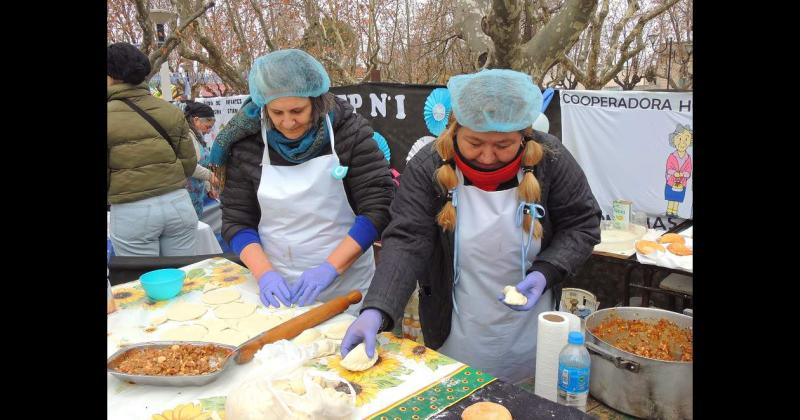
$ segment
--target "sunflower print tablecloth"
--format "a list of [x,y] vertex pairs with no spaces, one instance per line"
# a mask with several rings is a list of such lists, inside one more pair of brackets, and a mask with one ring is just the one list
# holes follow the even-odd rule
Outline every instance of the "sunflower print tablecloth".
[[[229,286],[242,284],[253,278],[249,270],[233,262],[221,257],[216,257],[180,268],[187,273],[183,288],[177,297],[198,290],[202,290],[206,283],[213,281],[223,286]],[[164,306],[172,300],[162,301],[154,301],[148,298],[140,283],[135,281],[113,286],[112,291],[117,308],[124,309],[138,307],[149,309],[156,309]]]
[[[362,372],[350,372],[340,366],[341,359],[338,354],[310,361],[304,367],[316,370],[333,372],[351,382],[356,392],[357,417],[365,419],[425,419],[443,410],[491,382],[494,378],[408,339],[398,338],[387,332],[379,335],[379,360],[373,368]],[[214,382],[201,387],[172,388],[147,386],[124,383],[108,374],[108,418],[152,419],[157,420],[224,419],[225,396],[242,383],[247,374],[247,365],[236,365]],[[181,295],[202,289],[207,282],[213,281],[257,294],[258,290],[248,270],[223,258],[213,258],[182,268],[188,275]],[[143,319],[169,302],[152,302],[147,298],[137,281],[111,288],[119,310],[111,316]],[[327,322],[331,323],[354,318],[347,314],[342,314]],[[109,352],[113,351],[112,333],[125,333],[109,328]]]

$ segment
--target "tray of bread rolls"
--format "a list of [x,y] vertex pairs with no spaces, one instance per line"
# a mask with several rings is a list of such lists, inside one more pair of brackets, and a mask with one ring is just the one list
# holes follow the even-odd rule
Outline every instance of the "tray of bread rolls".
[[680,233],[666,233],[656,238],[648,239],[644,238],[636,241],[635,246],[637,260],[641,263],[662,266],[668,268],[683,270],[689,272],[693,272],[693,239],[691,235],[687,235]]

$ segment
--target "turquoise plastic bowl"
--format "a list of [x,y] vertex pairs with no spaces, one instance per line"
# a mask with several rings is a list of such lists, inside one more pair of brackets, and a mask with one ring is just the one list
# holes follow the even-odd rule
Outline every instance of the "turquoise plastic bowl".
[[179,269],[159,269],[142,274],[139,280],[146,293],[151,299],[158,300],[166,300],[176,296],[180,291],[183,286],[185,276],[185,272]]

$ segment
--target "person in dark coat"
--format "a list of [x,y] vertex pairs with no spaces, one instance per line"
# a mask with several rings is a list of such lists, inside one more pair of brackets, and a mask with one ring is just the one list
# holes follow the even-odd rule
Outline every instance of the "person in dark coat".
[[[368,356],[374,356],[377,332],[391,330],[402,318],[405,306],[418,280],[420,321],[426,346],[511,383],[534,375],[538,314],[555,308],[556,289],[566,276],[574,275],[600,241],[601,211],[581,168],[556,137],[531,128],[541,110],[542,94],[528,75],[511,70],[495,69],[451,77],[448,85],[453,109],[448,128],[432,143],[423,147],[407,164],[397,195],[390,208],[391,222],[382,235],[382,254],[359,316],[348,329],[341,346],[342,358],[363,341]],[[523,296],[516,301],[506,295],[514,289]]]
[[[366,119],[357,114],[349,104],[328,92],[330,81],[323,65],[302,50],[290,49],[272,52],[255,60],[249,75],[250,96],[240,110],[218,135],[212,148],[210,164],[217,167],[224,165],[224,183],[221,198],[223,236],[258,281],[261,301],[266,305],[308,305],[356,290],[365,293],[375,269],[372,245],[389,222],[388,209],[394,192],[388,163],[372,137],[373,132]],[[349,311],[356,314],[359,306],[353,305]]]

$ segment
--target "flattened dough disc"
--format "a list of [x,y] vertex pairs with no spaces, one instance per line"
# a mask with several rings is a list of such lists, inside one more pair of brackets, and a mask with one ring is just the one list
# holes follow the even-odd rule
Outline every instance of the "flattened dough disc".
[[275,315],[266,315],[258,313],[253,314],[240,320],[237,325],[237,329],[247,334],[252,337],[270,329],[284,322],[281,318]]
[[219,306],[214,310],[214,314],[221,319],[229,319],[242,318],[246,317],[254,312],[257,306],[256,304],[250,303],[245,303],[234,302],[228,303]]
[[338,340],[342,340],[348,328],[353,321],[343,321],[334,324],[327,329],[322,332],[328,338]]
[[224,288],[219,288],[208,291],[204,293],[202,298],[203,302],[212,305],[218,305],[236,301],[241,295],[240,291],[236,288],[232,287],[226,287]]
[[208,310],[205,306],[201,304],[180,302],[170,307],[167,311],[166,315],[168,319],[176,321],[185,321],[201,317]]
[[212,332],[207,335],[202,341],[226,344],[236,346],[246,341],[249,337],[246,333],[232,329],[224,329],[224,330]]

